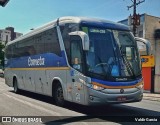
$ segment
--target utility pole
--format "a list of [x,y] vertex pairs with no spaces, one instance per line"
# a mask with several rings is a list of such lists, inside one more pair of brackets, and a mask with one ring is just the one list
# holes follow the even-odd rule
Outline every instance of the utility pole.
[[136,0],[132,1],[134,0],[130,0],[134,3],[130,6],[126,6],[128,7],[128,10],[133,7],[133,14],[132,18],[133,22],[132,20],[133,24],[132,22],[133,28],[133,33],[135,37],[136,35],[136,29],[139,24],[140,26],[140,15],[136,13],[136,9],[137,5],[139,5],[141,3],[145,2],[145,0],[140,1],[140,0],[139,1],[138,3]]

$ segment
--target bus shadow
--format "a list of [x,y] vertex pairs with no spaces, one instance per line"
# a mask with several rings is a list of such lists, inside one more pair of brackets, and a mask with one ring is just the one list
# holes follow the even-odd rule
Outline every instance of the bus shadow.
[[[18,94],[22,96],[23,96],[33,99],[44,102],[51,104],[54,104],[53,98],[48,96],[43,95],[31,92],[23,90],[20,90]],[[15,93],[13,90],[10,90],[10,92]]]
[[[160,112],[156,111],[151,111],[153,110],[146,109],[130,106],[123,104],[117,104],[102,106],[85,106],[73,103],[67,102],[64,108],[65,108],[72,111],[84,114],[84,116],[62,116],[60,120],[58,117],[53,116],[53,120],[46,121],[44,124],[48,125],[55,124],[60,125],[68,123],[77,122],[110,122],[121,123],[125,124],[124,121],[127,121],[126,124],[131,121],[134,121],[136,117],[140,118],[147,117],[154,117],[156,118],[160,116]],[[25,91],[21,91],[20,94],[20,95],[28,97],[36,100],[55,105],[52,98],[50,97],[34,93]],[[9,92],[13,92],[13,93],[15,92],[11,91]],[[154,123],[155,125],[155,122]]]
[[[135,124],[136,125],[141,122],[136,122],[137,117],[138,119],[142,118],[147,119],[145,118],[153,119],[155,118],[160,120],[160,112],[156,111],[152,111],[152,110],[135,107],[125,105],[121,104],[117,104],[104,106],[98,107],[91,107],[83,106],[76,104],[71,104],[71,105],[66,107],[67,109],[77,112],[82,113],[86,116],[75,116],[65,117],[65,116],[61,119],[56,120],[52,120],[48,122],[47,122],[43,124],[50,125],[56,123],[56,125],[61,125],[74,122],[85,122],[90,124],[94,124],[97,125],[100,121],[100,123],[105,122],[112,122],[125,125],[131,124]],[[159,125],[160,123],[160,122],[154,122],[155,125]],[[152,122],[145,122],[146,125],[148,124],[152,124]],[[143,121],[142,123],[144,123]]]

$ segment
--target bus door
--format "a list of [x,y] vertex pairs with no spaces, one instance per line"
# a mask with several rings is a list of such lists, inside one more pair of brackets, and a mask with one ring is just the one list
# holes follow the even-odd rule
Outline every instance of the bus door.
[[68,84],[70,84],[72,89],[71,88],[71,93],[70,98],[72,98],[73,102],[78,102],[76,103],[84,104],[85,99],[84,101],[85,94],[84,87],[84,80],[85,82],[84,78],[80,72],[72,68],[71,67],[70,74],[71,82],[69,83],[68,81]]
[[78,102],[76,103],[84,104],[85,99],[84,96],[85,98],[84,83],[84,77],[81,72],[82,72],[83,67],[83,63],[82,56],[83,56],[82,51],[82,41],[80,37],[78,36],[70,36],[70,43],[71,43],[70,47],[71,51],[71,55],[70,64],[73,68],[71,68],[70,72],[71,80],[68,81],[71,81],[72,90],[71,94],[72,92],[72,98],[73,102]]

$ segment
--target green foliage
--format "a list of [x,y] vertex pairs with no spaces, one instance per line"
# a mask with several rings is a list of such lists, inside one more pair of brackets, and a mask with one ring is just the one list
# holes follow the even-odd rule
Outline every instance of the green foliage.
[[5,46],[3,45],[1,41],[0,42],[0,65],[4,67],[4,51],[3,51]]

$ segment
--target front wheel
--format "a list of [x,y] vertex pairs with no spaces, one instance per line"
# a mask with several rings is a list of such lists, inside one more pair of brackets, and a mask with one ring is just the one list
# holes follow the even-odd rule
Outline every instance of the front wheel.
[[60,84],[58,84],[55,89],[54,96],[55,101],[56,105],[60,106],[64,106],[65,101],[64,98],[63,94],[63,90]]

